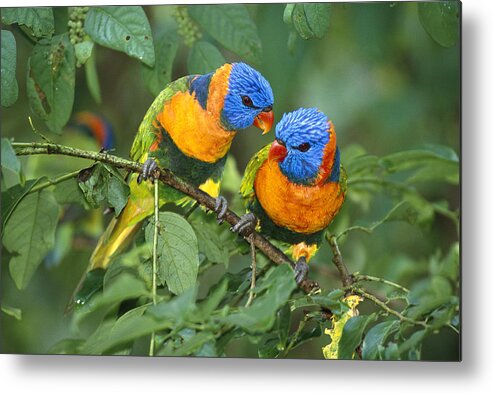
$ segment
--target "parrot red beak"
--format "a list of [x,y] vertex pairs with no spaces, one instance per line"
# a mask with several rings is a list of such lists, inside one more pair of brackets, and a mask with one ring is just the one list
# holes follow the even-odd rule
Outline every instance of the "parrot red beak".
[[255,119],[253,125],[257,127],[263,131],[262,134],[263,135],[269,132],[272,127],[274,120],[274,115],[272,110],[268,111],[264,111],[259,114]]
[[284,160],[287,155],[287,150],[285,146],[281,144],[276,140],[272,143],[270,150],[269,151],[269,159],[274,161],[281,162]]

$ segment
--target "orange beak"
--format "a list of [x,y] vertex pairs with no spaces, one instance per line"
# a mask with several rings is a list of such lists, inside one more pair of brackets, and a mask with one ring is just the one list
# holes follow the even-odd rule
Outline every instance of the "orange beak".
[[277,161],[278,162],[282,162],[287,155],[287,150],[285,146],[280,144],[279,144],[276,139],[272,144],[270,149],[269,152],[269,160]]
[[263,135],[269,132],[272,127],[274,120],[274,114],[272,110],[271,111],[265,112],[261,112],[255,119],[253,125],[257,127],[263,131],[262,134]]

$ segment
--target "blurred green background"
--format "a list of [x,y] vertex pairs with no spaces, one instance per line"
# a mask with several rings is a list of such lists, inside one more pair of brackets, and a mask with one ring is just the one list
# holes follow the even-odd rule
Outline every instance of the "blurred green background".
[[[323,39],[297,40],[293,54],[288,50],[287,43],[290,29],[282,20],[285,4],[247,5],[257,25],[263,48],[263,64],[252,64],[270,81],[275,97],[274,111],[277,122],[283,113],[301,107],[317,107],[328,115],[335,125],[344,164],[344,150],[355,144],[378,156],[431,144],[442,144],[460,152],[460,57],[459,44],[446,48],[439,45],[428,35],[419,21],[416,3],[337,3],[333,5],[329,31]],[[84,269],[93,246],[92,242],[79,242],[58,265],[42,264],[26,291],[17,290],[9,275],[6,257],[2,260],[1,283],[1,300],[23,311],[21,322],[1,314],[0,353],[45,353],[56,342],[69,335],[70,318],[64,316],[64,308]],[[387,278],[408,286],[416,285],[428,275],[431,254],[437,258],[448,253],[449,246],[457,237],[453,224],[438,215],[428,231],[402,223],[389,223],[378,228],[374,235],[354,234],[349,241],[342,243],[341,249],[350,270]],[[127,158],[135,132],[153,98],[143,85],[140,62],[121,53],[97,46],[97,68],[101,85],[102,105],[97,104],[88,92],[83,69],[78,69],[74,111],[89,110],[102,114],[113,124],[116,135],[116,154]],[[25,84],[26,62],[32,47],[28,39],[17,39],[18,61],[19,99],[12,107],[2,110],[2,135],[20,141],[37,140],[28,123],[30,113]],[[459,358],[459,338],[452,330],[442,329],[439,335],[427,338],[422,353],[422,359],[455,360]],[[274,133],[263,136],[254,128],[239,133],[231,150],[241,174],[253,153],[274,139]],[[368,210],[347,202],[333,226],[362,221],[369,222],[382,216],[389,209],[389,199],[374,198]],[[330,262],[330,251],[325,244],[311,265],[311,276],[327,288],[339,286],[337,273]],[[57,160],[55,165],[52,157],[42,157],[36,163],[24,161],[33,175],[42,173],[49,176],[88,164],[68,159]],[[459,189],[443,183],[424,183],[419,190],[428,200],[447,200],[451,209],[459,208]],[[173,25],[172,6],[145,6],[154,33]],[[291,357],[322,358],[321,347],[329,342],[326,335],[292,352]],[[228,356],[257,356],[255,347],[247,341],[236,340],[227,349]],[[173,80],[187,73],[188,47],[181,45],[173,66]],[[229,264],[232,271],[249,265],[247,256],[234,258]],[[221,50],[227,61],[242,60],[230,52]],[[42,121],[35,121],[36,126],[43,132]],[[215,274],[221,274],[225,269],[217,266]],[[361,310],[371,306],[363,303]],[[75,139],[67,144],[78,144]]]

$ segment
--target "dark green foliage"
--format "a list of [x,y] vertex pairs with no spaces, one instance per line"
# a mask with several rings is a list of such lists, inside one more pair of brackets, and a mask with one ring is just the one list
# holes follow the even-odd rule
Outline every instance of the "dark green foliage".
[[88,13],[84,28],[87,34],[98,44],[126,53],[130,56],[138,59],[148,66],[153,67],[155,62],[155,58],[152,34],[148,20],[142,7],[138,6],[119,6],[117,7],[91,7]]
[[[187,74],[211,72],[226,61],[246,61],[256,66],[273,85],[277,121],[284,112],[299,106],[318,106],[336,123],[343,164],[349,174],[347,201],[330,228],[350,272],[358,279],[352,288],[368,294],[341,330],[338,352],[341,359],[415,360],[433,357],[437,349],[452,347],[449,357],[454,359],[460,327],[459,292],[459,230],[458,85],[457,56],[459,2],[440,2],[396,5],[342,4],[235,5],[162,7],[16,8],[2,9],[2,124],[6,137],[1,140],[2,280],[1,329],[0,346],[11,352],[148,355],[152,336],[155,356],[256,356],[264,358],[302,357],[323,358],[322,348],[332,341],[325,331],[353,312],[344,299],[351,289],[343,288],[326,241],[310,263],[310,275],[323,289],[309,295],[297,288],[289,265],[277,266],[257,251],[257,282],[252,303],[246,308],[252,278],[249,244],[201,208],[165,205],[159,211],[157,247],[157,271],[153,273],[154,217],[147,220],[128,249],[113,260],[107,270],[95,270],[84,281],[71,316],[62,315],[108,218],[100,208],[110,207],[119,215],[130,194],[122,173],[107,164],[82,162],[64,156],[17,158],[12,142],[36,140],[39,134],[71,146],[69,121],[73,112],[88,108],[112,117],[118,128],[116,155],[126,156],[137,127],[151,101],[170,81]],[[231,154],[218,167],[225,166],[221,192],[238,215],[245,213],[238,192],[245,162],[268,141],[250,131],[239,133]],[[29,127],[27,102],[39,121],[35,136]],[[190,174],[181,161],[176,163],[176,174],[186,178]],[[200,184],[202,172],[189,177]],[[453,339],[442,338],[444,330],[454,334]],[[70,172],[63,181],[56,180],[65,172]],[[158,289],[153,296],[153,279]]]
[[80,188],[83,192],[86,200],[92,208],[96,208],[100,206],[102,202],[106,200],[109,206],[113,207],[117,216],[126,204],[130,191],[128,186],[119,172],[107,164],[98,163],[93,166],[83,170],[79,173],[78,182]]
[[450,47],[456,44],[459,34],[459,28],[460,8],[461,6],[459,1],[441,1],[439,2],[423,2],[418,4],[419,16],[420,21],[427,33],[439,44],[445,47]]
[[225,4],[212,7],[205,5],[199,5],[189,6],[189,14],[199,25],[217,41],[227,49],[245,58],[249,62],[256,64],[261,63],[262,53],[261,41],[255,23],[251,18],[245,5],[239,4]]
[[52,36],[55,30],[54,17],[53,12],[51,7],[19,7],[17,8],[2,8],[2,23],[9,25],[15,23],[22,27],[25,27],[27,32],[31,35],[37,38],[48,37],[48,38]]
[[11,106],[17,100],[18,94],[18,87],[15,73],[16,69],[16,53],[17,55],[15,38],[11,32],[6,30],[1,30],[1,76],[2,74],[1,83],[1,105],[5,107]]
[[74,98],[75,76],[75,60],[74,49],[70,42],[67,34],[54,36],[50,39],[43,39],[36,44],[28,61],[27,93],[32,111],[39,117],[44,120],[51,132],[61,133],[63,127],[68,121],[72,112]]

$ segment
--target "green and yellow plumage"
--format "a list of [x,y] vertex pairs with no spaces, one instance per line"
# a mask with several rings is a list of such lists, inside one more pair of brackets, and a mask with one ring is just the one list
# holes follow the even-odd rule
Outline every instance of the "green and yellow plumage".
[[[272,124],[271,108],[273,103],[272,92],[269,85],[261,75],[250,67],[242,63],[226,64],[210,74],[185,76],[170,83],[156,98],[146,113],[135,138],[130,153],[131,159],[143,163],[152,158],[161,167],[167,168],[177,176],[214,197],[218,196],[223,169],[229,149],[238,129],[245,128],[264,118],[269,119],[260,127],[268,130]],[[130,189],[130,194],[127,204],[119,216],[113,219],[100,239],[91,257],[89,269],[104,268],[110,263],[112,256],[125,247],[139,228],[144,219],[153,213],[154,207],[154,196],[153,185],[149,182],[138,183],[138,174],[132,173],[127,178]],[[167,203],[186,204],[190,199],[172,188],[159,183],[159,207]],[[251,99],[256,105],[252,107],[243,107],[242,100],[243,94],[251,94]]]

